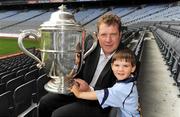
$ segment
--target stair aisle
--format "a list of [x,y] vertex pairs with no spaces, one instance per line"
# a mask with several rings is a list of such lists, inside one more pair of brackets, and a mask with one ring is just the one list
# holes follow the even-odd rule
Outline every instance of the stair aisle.
[[180,117],[180,98],[177,96],[179,93],[177,86],[174,86],[173,83],[175,83],[172,77],[170,77],[170,73],[167,69],[169,68],[165,65],[165,61],[163,61],[163,59],[155,40],[150,38],[151,39],[145,39],[143,51],[142,55],[140,72],[138,82],[138,88],[140,100],[141,109],[143,117]]

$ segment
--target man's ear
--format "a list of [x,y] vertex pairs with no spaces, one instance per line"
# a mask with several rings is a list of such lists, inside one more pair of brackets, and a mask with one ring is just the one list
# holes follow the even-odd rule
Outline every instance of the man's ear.
[[97,32],[96,36],[99,41],[99,34]]

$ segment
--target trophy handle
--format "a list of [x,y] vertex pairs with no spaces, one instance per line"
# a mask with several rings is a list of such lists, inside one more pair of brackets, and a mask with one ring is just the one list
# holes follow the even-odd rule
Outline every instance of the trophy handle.
[[95,32],[94,31],[92,36],[93,38],[93,43],[90,49],[84,54],[83,59],[84,59],[96,48],[98,41],[97,37],[97,33]]
[[40,64],[37,64],[37,67],[42,68],[44,64],[40,59],[30,52],[24,47],[23,42],[22,42],[24,38],[31,36],[35,38],[36,39],[40,38],[40,35],[38,31],[31,29],[27,30],[22,31],[22,34],[21,32],[18,38],[18,43],[19,47],[24,53],[38,62]]

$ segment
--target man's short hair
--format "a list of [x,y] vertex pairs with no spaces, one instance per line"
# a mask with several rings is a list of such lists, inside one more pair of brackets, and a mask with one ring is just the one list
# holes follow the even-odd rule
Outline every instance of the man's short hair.
[[99,18],[98,22],[97,23],[97,29],[99,33],[99,26],[103,23],[104,23],[110,26],[111,25],[117,25],[119,28],[120,33],[121,31],[121,21],[120,17],[112,13],[107,13],[105,14]]

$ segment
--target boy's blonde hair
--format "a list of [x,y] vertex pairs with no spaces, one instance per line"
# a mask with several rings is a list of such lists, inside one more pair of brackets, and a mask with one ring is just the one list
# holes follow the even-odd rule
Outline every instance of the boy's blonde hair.
[[128,62],[131,62],[132,66],[135,66],[136,64],[136,59],[134,53],[128,48],[124,48],[124,49],[116,51],[112,58],[112,63],[117,60],[124,60]]

